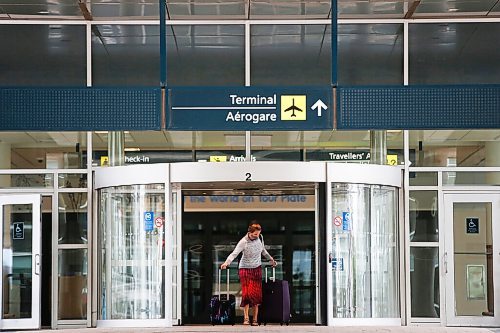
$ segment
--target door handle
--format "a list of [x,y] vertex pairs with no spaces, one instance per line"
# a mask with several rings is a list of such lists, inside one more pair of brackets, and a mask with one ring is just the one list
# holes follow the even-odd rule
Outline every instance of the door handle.
[[443,257],[443,261],[445,273],[448,273],[448,261],[447,258],[448,260],[447,256],[448,258],[447,252],[445,252]]
[[40,256],[39,254],[35,254],[35,275],[40,275]]
[[330,251],[328,258],[328,262],[331,263],[332,263],[333,259],[333,256],[331,252]]

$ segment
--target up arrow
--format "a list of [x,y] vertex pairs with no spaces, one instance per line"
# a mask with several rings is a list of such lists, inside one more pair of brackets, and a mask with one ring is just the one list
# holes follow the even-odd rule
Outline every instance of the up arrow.
[[318,99],[315,104],[311,107],[312,110],[316,110],[317,108],[318,117],[321,117],[322,115],[322,109],[326,109],[325,110],[328,108],[321,99]]

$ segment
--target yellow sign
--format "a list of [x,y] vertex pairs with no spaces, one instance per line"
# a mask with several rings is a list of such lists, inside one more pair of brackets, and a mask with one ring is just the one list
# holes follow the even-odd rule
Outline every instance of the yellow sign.
[[210,162],[226,162],[227,160],[227,156],[210,156]]
[[306,95],[281,95],[281,120],[287,121],[290,120],[306,120],[307,108]]
[[107,166],[109,163],[109,157],[107,156],[101,156],[100,159],[100,165],[103,166]]
[[398,165],[398,155],[387,155],[387,164],[390,165]]

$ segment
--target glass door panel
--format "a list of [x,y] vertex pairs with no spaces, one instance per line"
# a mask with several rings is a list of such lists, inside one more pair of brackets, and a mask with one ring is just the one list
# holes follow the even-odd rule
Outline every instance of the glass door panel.
[[495,313],[496,304],[495,297],[499,293],[495,291],[498,284],[494,279],[497,268],[493,259],[498,250],[494,249],[499,246],[494,231],[497,227],[493,223],[497,218],[500,200],[500,196],[479,194],[469,195],[450,195],[445,196],[447,220],[445,263],[447,285],[447,313],[448,325],[461,325],[467,323],[473,325],[484,326],[495,325],[499,323],[498,306]]
[[163,184],[137,185],[107,188],[100,190],[100,213],[102,269],[101,292],[99,319],[106,320],[151,319],[165,319],[166,312],[165,307],[165,224],[166,212],[164,188]]
[[398,191],[396,187],[362,184],[335,183],[331,185],[332,219],[330,228],[331,232],[331,250],[328,257],[331,294],[331,303],[329,317],[335,320],[351,318],[378,318],[387,319],[400,317],[399,297],[399,257],[398,226]]
[[40,196],[34,195],[16,195],[7,197],[0,197],[0,220],[2,239],[2,261],[1,274],[2,278],[1,299],[1,314],[0,329],[38,329],[40,325],[40,276],[41,272],[40,241]]

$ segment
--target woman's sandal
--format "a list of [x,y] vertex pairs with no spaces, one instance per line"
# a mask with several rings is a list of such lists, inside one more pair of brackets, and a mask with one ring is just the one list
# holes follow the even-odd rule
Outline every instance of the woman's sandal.
[[253,321],[251,324],[251,326],[259,326],[259,325],[257,321]]
[[250,320],[248,319],[244,319],[243,325],[250,325]]

